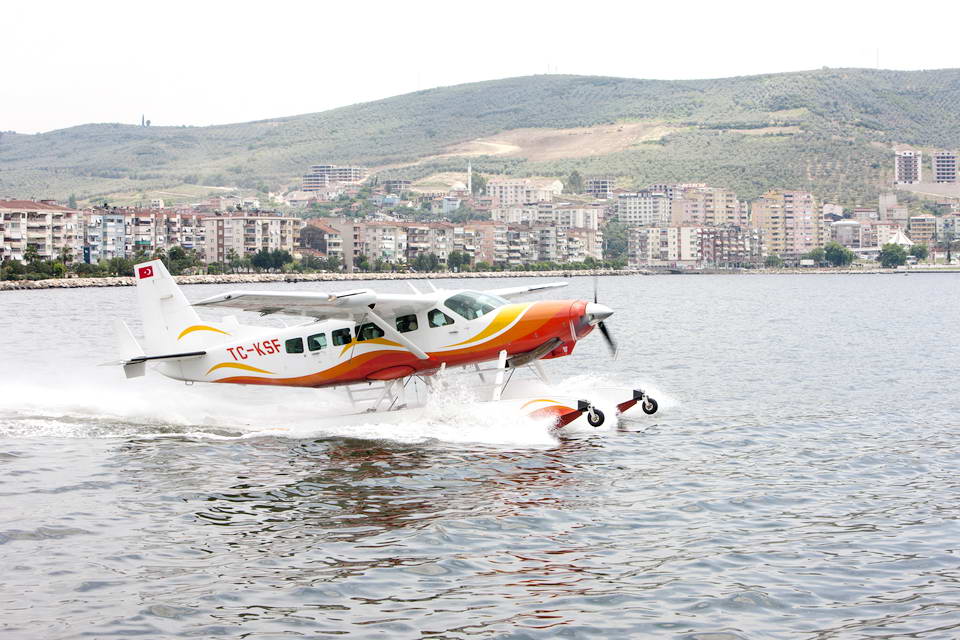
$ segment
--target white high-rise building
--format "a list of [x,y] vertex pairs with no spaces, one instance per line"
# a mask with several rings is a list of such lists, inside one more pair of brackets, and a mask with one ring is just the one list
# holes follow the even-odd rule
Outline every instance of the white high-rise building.
[[922,180],[922,152],[909,150],[896,152],[895,161],[895,182],[898,184],[919,184]]

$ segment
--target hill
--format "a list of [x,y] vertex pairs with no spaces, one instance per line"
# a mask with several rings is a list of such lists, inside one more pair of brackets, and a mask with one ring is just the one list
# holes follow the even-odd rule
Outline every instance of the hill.
[[[36,135],[4,134],[0,140],[0,192],[9,196],[65,198],[73,192],[81,199],[126,194],[127,199],[154,189],[202,195],[210,187],[232,186],[263,190],[293,183],[313,163],[356,164],[383,168],[383,174],[415,178],[461,168],[469,154],[477,171],[520,175],[613,174],[626,187],[664,181],[700,181],[732,187],[744,197],[754,197],[769,187],[808,188],[821,197],[849,202],[874,196],[879,185],[890,180],[891,150],[897,144],[939,149],[960,147],[960,69],[907,72],[860,69],[825,69],[815,71],[696,81],[656,81],[619,78],[551,75],[515,78],[433,89],[318,113],[239,124],[204,127],[145,127],[116,124],[91,124]],[[622,126],[637,135],[620,135]]]

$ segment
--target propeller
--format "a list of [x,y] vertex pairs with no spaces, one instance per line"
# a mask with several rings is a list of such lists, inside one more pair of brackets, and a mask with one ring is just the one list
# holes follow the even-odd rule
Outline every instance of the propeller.
[[[603,316],[596,324],[613,356],[616,359],[618,352],[616,344],[604,321],[605,318],[612,314],[612,311]],[[594,304],[598,305],[598,281],[597,276],[594,276]]]

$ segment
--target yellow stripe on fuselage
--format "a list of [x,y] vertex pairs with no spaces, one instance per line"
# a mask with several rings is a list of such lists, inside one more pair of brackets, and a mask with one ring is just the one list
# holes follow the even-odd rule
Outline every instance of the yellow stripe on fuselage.
[[207,371],[207,375],[218,369],[227,368],[241,369],[242,370],[272,375],[275,373],[245,364],[236,362],[224,362],[213,366]]
[[354,339],[344,345],[340,353],[341,358],[347,350],[355,345],[370,344],[376,345],[395,346],[400,347],[400,344],[385,338],[377,338],[368,340],[358,341]]
[[448,348],[460,346],[485,339],[503,330],[517,319],[519,315],[528,309],[532,303],[526,303],[522,304],[513,304],[507,305],[501,308],[495,317],[487,327],[475,336],[454,344],[448,345],[443,348]]
[[191,333],[197,331],[210,331],[215,332],[226,335],[232,335],[229,333],[224,331],[210,326],[204,325],[193,325],[185,329],[179,334],[177,338],[178,340]]

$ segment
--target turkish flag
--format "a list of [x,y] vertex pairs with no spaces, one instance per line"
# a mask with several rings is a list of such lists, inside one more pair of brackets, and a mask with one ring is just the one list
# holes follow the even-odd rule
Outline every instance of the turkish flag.
[[152,277],[154,274],[152,265],[138,268],[138,278],[143,279]]

